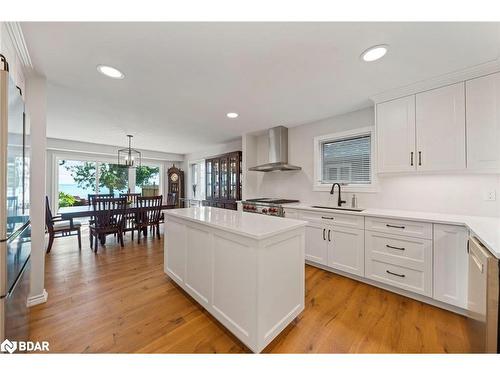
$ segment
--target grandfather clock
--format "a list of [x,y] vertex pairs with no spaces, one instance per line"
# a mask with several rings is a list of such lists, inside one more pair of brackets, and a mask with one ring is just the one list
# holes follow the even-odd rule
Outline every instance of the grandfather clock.
[[[184,172],[178,168],[174,165],[168,169],[168,193],[175,193],[175,199],[174,203],[176,207],[181,207],[180,198],[184,198]],[[173,198],[168,197],[171,199]]]

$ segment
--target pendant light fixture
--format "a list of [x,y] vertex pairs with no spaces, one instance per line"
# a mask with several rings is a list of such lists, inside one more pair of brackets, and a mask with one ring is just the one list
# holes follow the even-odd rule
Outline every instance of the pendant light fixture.
[[141,152],[131,147],[131,142],[134,135],[127,135],[128,139],[128,148],[120,149],[118,151],[118,164],[123,165],[128,167],[132,167],[141,166]]

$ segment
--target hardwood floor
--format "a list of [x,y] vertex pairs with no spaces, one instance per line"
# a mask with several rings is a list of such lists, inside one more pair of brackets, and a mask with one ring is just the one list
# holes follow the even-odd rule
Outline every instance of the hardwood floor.
[[[126,237],[125,248],[120,248],[112,238],[97,254],[93,254],[88,245],[88,235],[84,230],[83,249],[79,252],[75,238],[66,238],[56,241],[51,253],[46,257],[46,288],[49,294],[48,303],[31,308],[31,340],[48,340],[51,352],[172,353],[231,353],[250,352],[237,339],[207,313],[163,273],[163,241],[150,237],[140,245]],[[269,353],[424,353],[467,352],[468,346],[464,317],[365,284],[306,265],[306,307],[303,313],[264,350]]]

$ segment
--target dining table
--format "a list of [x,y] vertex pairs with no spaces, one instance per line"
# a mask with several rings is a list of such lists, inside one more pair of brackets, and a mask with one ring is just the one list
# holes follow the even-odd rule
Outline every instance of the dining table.
[[[83,218],[90,217],[94,215],[94,211],[93,206],[89,205],[79,206],[63,207],[59,208],[58,213],[62,220],[70,220],[78,218]],[[131,204],[126,206],[129,213],[136,213],[141,209],[143,210],[148,208],[146,207],[139,208],[139,205]],[[173,209],[176,208],[176,204],[168,204],[162,203],[161,210]]]
[[[72,222],[74,219],[91,217],[95,215],[94,207],[90,205],[83,205],[81,206],[77,206],[63,207],[59,208],[58,213],[62,221],[68,220]],[[143,206],[141,207],[136,204],[128,204],[126,209],[128,213],[137,213],[141,210],[146,210],[149,208]],[[162,203],[161,210],[176,209],[176,204],[170,204]],[[106,237],[104,236],[101,241],[103,245],[106,241]],[[146,237],[147,233],[145,230],[144,234]]]

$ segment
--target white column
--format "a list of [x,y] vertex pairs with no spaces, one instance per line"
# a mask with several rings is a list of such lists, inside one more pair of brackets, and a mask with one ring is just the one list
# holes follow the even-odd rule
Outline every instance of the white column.
[[31,234],[32,245],[31,252],[31,258],[30,293],[28,299],[28,306],[32,306],[38,304],[46,302],[47,298],[47,293],[44,287],[45,232],[45,210],[46,180],[46,106],[47,102],[46,85],[46,78],[33,71],[27,75],[26,84],[26,107],[30,125],[31,138],[30,202],[31,201],[30,213],[32,229]]
[[128,184],[130,191],[130,193],[135,193],[136,179],[136,168],[128,168]]

